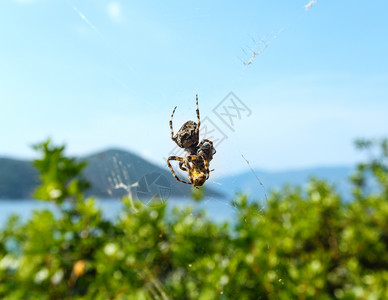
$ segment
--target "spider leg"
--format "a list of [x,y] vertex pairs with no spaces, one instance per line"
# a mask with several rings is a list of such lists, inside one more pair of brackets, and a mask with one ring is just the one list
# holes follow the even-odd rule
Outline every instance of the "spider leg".
[[214,149],[213,142],[207,139],[203,139],[198,146],[199,149],[205,142],[206,142],[210,143],[213,149]]
[[198,94],[196,94],[196,110],[197,118],[198,122],[196,130],[196,134],[199,138],[200,121],[199,105],[198,104]]
[[182,161],[180,162],[179,163],[179,168],[184,171],[187,171],[187,169],[184,165],[184,162]]
[[204,151],[204,153],[206,153],[208,157],[206,158],[209,162],[210,161],[213,159],[213,155],[217,152],[216,151],[213,145],[213,142],[207,139],[203,139],[197,147],[199,152],[200,148],[201,150],[202,148],[205,143],[209,143],[211,145],[211,149],[209,149],[209,151],[203,149]]
[[171,138],[172,139],[174,140],[173,135],[174,137],[173,126],[172,122],[173,116],[174,114],[177,107],[177,105],[173,110],[173,112],[172,112],[169,124],[170,124]]
[[208,163],[207,159],[203,159],[204,165],[205,167],[206,179],[208,179],[210,175],[209,167],[209,163]]
[[171,160],[179,161],[180,163],[184,161],[184,159],[180,157],[176,156],[170,156],[167,160],[167,164],[172,174],[177,181],[187,184],[192,184],[189,182],[187,182],[180,179],[178,177],[175,173],[175,172],[172,167],[170,163],[170,159]]
[[188,162],[192,162],[198,160],[199,158],[199,156],[197,155],[188,155],[187,158],[186,158]]

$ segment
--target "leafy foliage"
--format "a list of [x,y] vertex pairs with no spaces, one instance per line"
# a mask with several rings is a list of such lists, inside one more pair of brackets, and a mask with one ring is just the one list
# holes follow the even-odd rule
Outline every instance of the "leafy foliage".
[[[42,185],[36,192],[37,197],[56,202],[60,212],[58,216],[47,210],[36,211],[27,223],[21,224],[17,217],[12,217],[0,234],[0,298],[8,299],[219,299],[388,299],[388,212],[386,152],[383,145],[379,158],[360,164],[354,178],[354,201],[344,202],[332,186],[323,181],[312,179],[307,189],[286,186],[281,190],[270,194],[264,208],[242,195],[237,195],[234,204],[237,213],[232,223],[213,223],[203,212],[190,209],[168,211],[165,205],[145,206],[128,198],[123,198],[124,207],[118,219],[113,221],[104,220],[93,198],[84,199],[83,192],[87,185],[78,176],[84,165],[63,155],[64,147],[55,147],[46,142],[36,147],[44,156],[35,163],[42,176]],[[366,177],[374,179],[378,187],[369,194],[364,184]],[[376,144],[363,142],[362,147],[369,151]],[[53,189],[60,191],[58,198],[52,196]],[[202,193],[192,195],[200,199]]]
[[86,165],[86,162],[77,162],[75,158],[69,158],[64,155],[65,146],[54,147],[49,138],[47,141],[33,146],[34,149],[42,153],[43,158],[34,161],[34,166],[37,168],[41,175],[42,184],[36,190],[34,195],[37,199],[48,200],[53,200],[58,204],[62,203],[65,199],[81,200],[83,196],[83,192],[89,187],[89,183],[80,177],[80,173]]

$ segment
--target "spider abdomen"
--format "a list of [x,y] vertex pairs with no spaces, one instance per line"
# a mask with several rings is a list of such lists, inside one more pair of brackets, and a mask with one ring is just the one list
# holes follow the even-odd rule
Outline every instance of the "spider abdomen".
[[177,144],[179,147],[184,148],[189,148],[193,145],[199,144],[198,143],[199,137],[197,131],[196,132],[197,124],[193,121],[187,121],[187,122],[182,125],[182,126],[173,138],[173,139]]

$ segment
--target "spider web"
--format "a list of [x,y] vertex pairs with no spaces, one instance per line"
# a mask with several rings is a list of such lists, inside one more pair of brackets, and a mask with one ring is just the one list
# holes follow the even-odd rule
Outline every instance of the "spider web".
[[94,168],[87,171],[90,173],[99,174],[99,179],[98,186],[102,187],[103,191],[97,191],[98,193],[105,192],[107,197],[119,198],[127,195],[129,198],[141,201],[146,205],[155,202],[163,203],[170,197],[171,191],[171,184],[164,174],[156,171],[147,165],[140,164],[136,156],[128,152],[120,150],[109,150],[91,158]]
[[[217,159],[217,153],[214,159],[210,164],[210,170],[216,169],[210,173],[210,178],[205,184],[205,189],[212,190],[224,190],[228,187],[228,191],[224,197],[217,197],[213,195],[206,195],[200,204],[193,202],[190,193],[182,194],[178,197],[173,197],[175,191],[167,179],[170,171],[165,164],[166,156],[174,155],[183,156],[184,150],[178,147],[171,141],[170,141],[174,148],[162,158],[161,164],[167,173],[155,172],[151,170],[146,171],[136,168],[136,164],[128,161],[125,154],[116,154],[112,157],[100,161],[99,170],[93,170],[99,174],[101,186],[105,189],[107,197],[117,197],[128,196],[131,198],[141,200],[146,206],[156,201],[165,202],[166,200],[173,205],[194,205],[209,211],[213,211],[213,217],[225,220],[232,216],[235,210],[235,206],[231,200],[235,194],[229,191],[238,189],[238,183],[226,184],[218,179],[216,175],[217,169],[216,163]],[[237,138],[228,131],[230,125],[217,121],[214,115],[206,114],[201,111],[201,119],[200,140],[206,138],[213,141],[216,149],[222,151],[230,151],[221,146],[226,139]],[[70,0],[67,1],[73,10],[99,37],[109,48],[112,52],[116,52],[110,46],[105,37],[95,24]],[[177,163],[173,161],[173,167],[177,176],[183,180],[188,181],[187,172],[180,170]],[[191,107],[182,113],[193,116],[191,120],[196,120],[195,111],[195,101],[192,101]],[[113,78],[121,84],[124,88],[129,89],[117,76],[112,75]],[[174,129],[180,128],[178,122],[174,123]],[[232,99],[233,105],[240,100]],[[227,114],[226,111],[218,113],[220,115]],[[233,125],[233,120],[229,114],[229,119]],[[239,158],[233,157],[226,158],[236,160]],[[240,110],[236,110],[237,111],[240,117]],[[221,108],[225,106],[217,104]],[[129,69],[134,72],[130,65]],[[260,186],[264,189],[262,182]],[[244,164],[244,160],[240,163]],[[258,178],[256,174],[253,175]]]

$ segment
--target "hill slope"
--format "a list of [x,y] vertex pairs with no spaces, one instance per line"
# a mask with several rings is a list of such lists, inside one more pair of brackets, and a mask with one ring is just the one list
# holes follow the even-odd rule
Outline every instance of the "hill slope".
[[[103,198],[126,196],[130,190],[132,195],[145,200],[155,194],[165,198],[172,197],[184,197],[190,194],[192,186],[180,183],[175,180],[168,169],[164,169],[149,162],[130,152],[119,150],[109,150],[85,157],[89,163],[84,172],[85,177],[92,182],[92,187],[87,193],[91,195],[97,195]],[[209,188],[205,190],[208,196],[221,197],[222,193]]]
[[33,190],[39,183],[39,176],[37,171],[34,167],[30,161],[16,160],[17,159],[0,158],[0,199],[23,199],[30,198]]
[[[129,152],[120,150],[112,149],[81,158],[88,162],[83,174],[87,180],[91,182],[91,188],[87,191],[87,195],[91,195],[101,198],[115,198],[127,195],[131,192],[132,196],[142,199],[149,199],[156,195],[164,198],[175,197],[184,197],[190,195],[191,189],[191,185],[187,185],[177,182],[168,170],[152,164],[138,156]],[[0,199],[28,199],[32,197],[33,190],[39,185],[39,174],[30,161],[25,161],[6,158],[0,158]],[[206,192],[207,196],[221,197],[222,193],[207,187]]]

